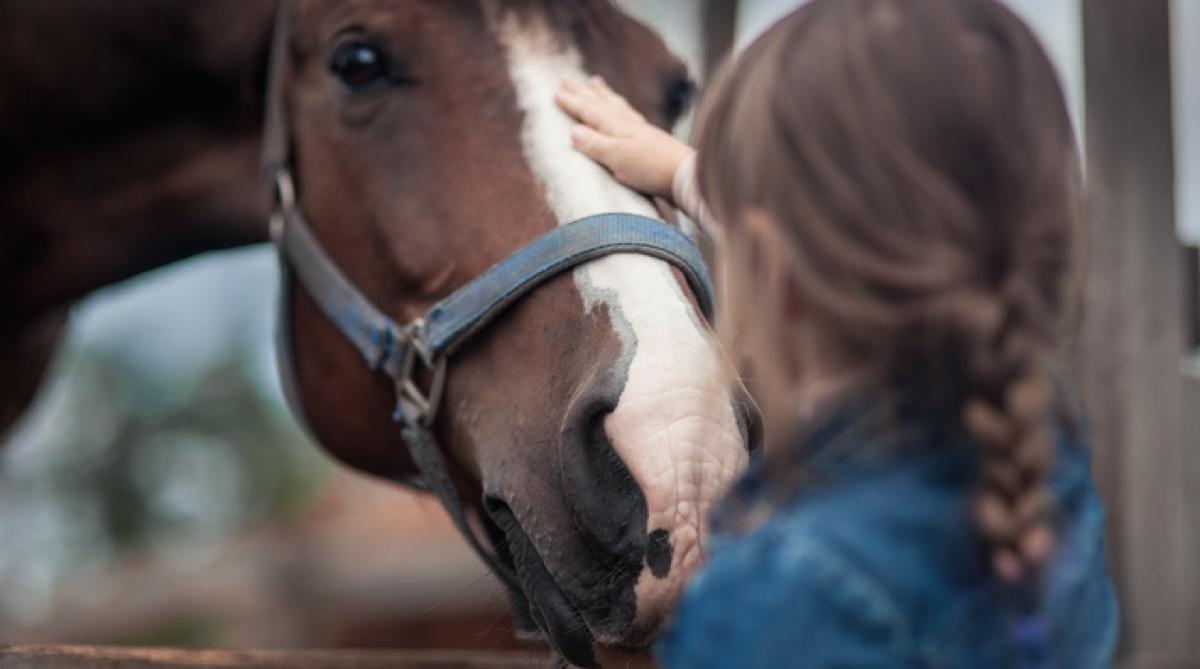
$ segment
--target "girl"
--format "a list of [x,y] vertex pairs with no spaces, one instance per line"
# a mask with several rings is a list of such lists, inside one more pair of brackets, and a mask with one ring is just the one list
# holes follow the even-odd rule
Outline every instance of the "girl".
[[1116,640],[1116,605],[1102,550],[1102,509],[1092,483],[1082,428],[1049,369],[1080,208],[1080,165],[1065,101],[1048,58],[1025,25],[995,0],[812,0],[760,38],[718,78],[700,113],[697,155],[650,125],[600,81],[563,84],[558,103],[579,120],[574,144],[633,188],[673,198],[696,219],[722,221],[723,332],[761,403],[770,435],[765,456],[739,482],[713,520],[715,537],[709,562],[692,584],[658,653],[668,667],[1107,666]]

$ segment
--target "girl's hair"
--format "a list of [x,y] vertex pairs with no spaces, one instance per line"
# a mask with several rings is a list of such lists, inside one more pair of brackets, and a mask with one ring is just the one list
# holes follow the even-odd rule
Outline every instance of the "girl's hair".
[[801,323],[827,345],[822,354],[844,368],[865,369],[874,381],[956,411],[981,450],[981,472],[975,518],[997,572],[1011,582],[1036,572],[1050,550],[1047,479],[1054,459],[1049,417],[1053,396],[1045,362],[1055,343],[1080,202],[1080,172],[1077,146],[1062,92],[1050,60],[1025,24],[995,0],[813,0],[776,25],[720,74],[702,110],[698,128],[700,188],[717,218],[727,223],[722,334],[738,353],[776,439],[796,420],[798,379],[806,372],[787,323]]

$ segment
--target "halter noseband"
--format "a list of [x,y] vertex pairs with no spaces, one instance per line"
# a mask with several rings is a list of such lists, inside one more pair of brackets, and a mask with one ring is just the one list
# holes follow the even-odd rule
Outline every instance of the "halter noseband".
[[[617,253],[634,253],[662,259],[682,271],[707,318],[713,314],[713,293],[703,258],[691,239],[680,230],[655,219],[624,213],[603,214],[578,220],[549,231],[430,308],[422,318],[401,325],[386,315],[353,285],[321,245],[305,219],[292,176],[285,85],[291,71],[288,50],[293,10],[291,1],[284,0],[277,16],[272,46],[264,137],[264,169],[274,188],[275,206],[271,219],[271,237],[279,251],[283,280],[279,345],[280,369],[294,414],[303,416],[293,388],[286,294],[294,276],[335,326],[362,354],[371,370],[384,372],[394,380],[397,396],[396,422],[400,423],[403,439],[423,479],[403,482],[435,492],[466,539],[502,580],[519,592],[516,576],[489,551],[484,549],[467,519],[431,430],[444,388],[449,360],[458,348],[519,299],[557,275],[595,259]],[[429,382],[425,388],[417,382],[418,366],[426,369]]]

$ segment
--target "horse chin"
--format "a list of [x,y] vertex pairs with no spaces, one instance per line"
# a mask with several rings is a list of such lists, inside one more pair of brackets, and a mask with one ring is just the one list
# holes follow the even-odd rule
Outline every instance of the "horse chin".
[[564,594],[547,572],[534,583],[530,583],[531,589],[527,594],[531,604],[531,612],[538,625],[545,631],[548,641],[563,658],[573,665],[581,667],[598,667],[594,648],[595,640],[587,624],[567,600]]
[[554,649],[570,664],[584,668],[597,667],[594,644],[596,640],[589,626],[580,613],[570,602],[545,565],[536,547],[507,505],[495,504],[487,512],[503,533],[506,546],[503,552],[517,576],[529,609],[528,613]]

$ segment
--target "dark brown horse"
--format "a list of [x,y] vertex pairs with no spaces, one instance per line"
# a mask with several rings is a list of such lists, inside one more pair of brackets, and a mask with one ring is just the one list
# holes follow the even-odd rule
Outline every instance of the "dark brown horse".
[[262,91],[273,3],[214,0],[193,3],[144,0],[101,2],[0,0],[0,223],[0,379],[0,431],[12,423],[28,403],[53,352],[69,306],[89,291],[202,251],[264,241],[267,204],[258,176]]
[[[569,121],[553,104],[559,79],[600,73],[652,120],[666,127],[675,121],[687,72],[652,33],[602,0],[344,0],[299,1],[287,53],[292,75],[284,92],[301,203],[320,242],[365,296],[403,322],[544,232],[589,214],[617,211],[656,215],[649,201],[623,187],[569,146]],[[739,402],[721,386],[722,360],[685,281],[665,263],[645,256],[612,255],[552,280],[508,311],[456,356],[436,428],[463,496],[521,583],[515,598],[566,658],[591,664],[593,643],[637,648],[655,635],[702,556],[706,511],[746,461],[749,430]],[[261,239],[266,204],[254,173],[271,3],[104,3],[127,17],[99,16],[51,39],[71,53],[102,21],[112,21],[106,41],[71,68],[69,80],[26,82],[51,40],[24,39],[22,59],[2,65],[0,85],[41,92],[0,124],[18,159],[6,168],[1,197],[5,278],[18,287],[5,337],[40,350],[39,326],[76,296],[110,281],[200,250]],[[387,377],[374,375],[302,289],[292,293],[289,322],[301,405],[313,433],[333,455],[359,469],[396,480],[415,471],[391,419],[396,394]],[[51,4],[11,1],[3,13],[53,23]],[[151,20],[174,27],[167,36],[145,28]],[[82,120],[62,117],[78,106]]]

